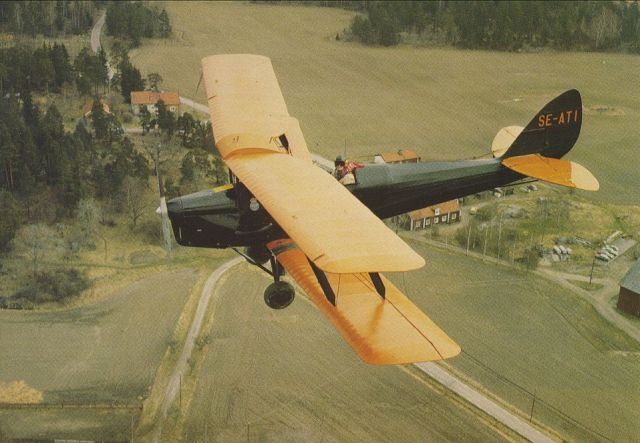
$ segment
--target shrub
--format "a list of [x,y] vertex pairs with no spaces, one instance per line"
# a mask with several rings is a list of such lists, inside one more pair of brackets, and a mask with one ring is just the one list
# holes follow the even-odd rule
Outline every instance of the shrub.
[[90,282],[82,272],[73,268],[68,269],[60,269],[40,272],[24,286],[12,294],[11,299],[14,302],[24,307],[30,304],[37,304],[47,302],[59,302],[65,299],[79,294],[90,286]]

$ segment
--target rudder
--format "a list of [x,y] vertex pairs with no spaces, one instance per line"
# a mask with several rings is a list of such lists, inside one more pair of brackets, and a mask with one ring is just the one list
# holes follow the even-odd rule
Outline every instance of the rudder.
[[555,158],[561,158],[573,147],[579,136],[582,120],[582,103],[580,94],[577,90],[573,89],[565,92],[546,104],[536,115],[513,142],[502,158],[506,158],[534,154],[540,154],[546,157]]

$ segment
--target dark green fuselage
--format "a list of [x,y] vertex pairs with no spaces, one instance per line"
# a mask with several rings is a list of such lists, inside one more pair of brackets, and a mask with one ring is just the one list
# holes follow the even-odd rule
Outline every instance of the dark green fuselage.
[[[347,189],[376,215],[381,218],[386,218],[424,207],[497,187],[522,179],[522,175],[503,167],[498,159],[443,162],[369,165],[356,171],[357,184],[347,185]],[[237,187],[223,192],[204,191],[172,199],[168,203],[168,209],[175,236],[179,244],[186,246],[225,248],[233,246],[244,246],[261,245],[279,238],[287,238],[285,234],[268,214],[262,210],[257,213],[244,209],[242,201],[248,201],[245,187]]]

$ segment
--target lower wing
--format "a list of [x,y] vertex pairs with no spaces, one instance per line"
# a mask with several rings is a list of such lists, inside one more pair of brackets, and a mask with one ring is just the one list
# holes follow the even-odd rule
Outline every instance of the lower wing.
[[373,364],[402,364],[445,359],[457,355],[461,348],[389,281],[382,275],[375,273],[335,274],[323,272],[311,262],[292,240],[279,240],[268,244],[269,248],[289,274],[307,294],[316,306],[333,324],[363,361]]

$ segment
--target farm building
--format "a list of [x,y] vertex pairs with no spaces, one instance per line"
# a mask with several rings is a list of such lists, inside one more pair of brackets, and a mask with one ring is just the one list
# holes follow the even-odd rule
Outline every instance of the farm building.
[[415,151],[409,150],[400,150],[379,154],[374,157],[374,163],[388,163],[392,164],[397,163],[416,163],[420,161],[420,157],[416,153]]
[[178,92],[166,92],[144,91],[131,91],[131,103],[132,111],[136,116],[144,105],[148,110],[152,114],[156,112],[155,106],[158,101],[162,100],[168,110],[175,113],[179,112],[180,102],[180,98]]
[[413,211],[408,213],[408,229],[411,230],[425,229],[440,223],[455,223],[460,221],[460,206],[457,199]]
[[617,308],[625,312],[635,316],[640,317],[640,259],[638,259],[625,275],[620,282],[620,289]]

